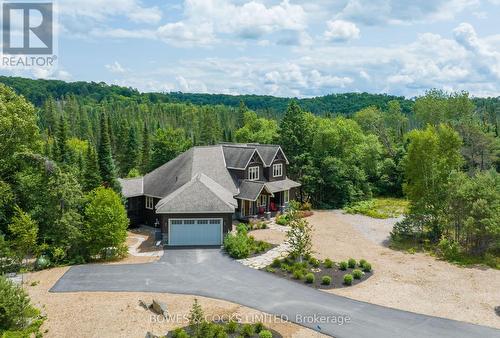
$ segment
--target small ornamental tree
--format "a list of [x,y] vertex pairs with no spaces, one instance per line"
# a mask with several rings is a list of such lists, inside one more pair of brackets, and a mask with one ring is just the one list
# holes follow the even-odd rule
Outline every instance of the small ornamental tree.
[[299,218],[295,216],[295,211],[291,211],[290,214],[291,216],[291,220],[289,224],[290,228],[287,233],[287,241],[289,244],[291,249],[290,254],[298,258],[301,263],[303,261],[303,257],[311,253],[312,247],[312,227],[305,218]]
[[15,209],[15,213],[8,227],[9,232],[11,236],[10,243],[19,261],[23,260],[27,254],[35,251],[38,232],[38,225],[31,217],[18,207],[16,205]]
[[39,329],[43,321],[39,311],[30,304],[30,299],[24,290],[2,276],[0,276],[0,333],[3,333],[2,337],[24,337],[41,336]]
[[85,239],[87,243],[87,247],[91,256],[99,255],[104,258],[108,258],[107,250],[115,250],[119,255],[126,251],[125,243],[127,235],[128,220],[125,208],[118,194],[109,188],[99,187],[90,192],[87,198],[88,200],[84,211],[85,221]]
[[201,306],[198,302],[197,298],[195,298],[189,315],[189,324],[193,330],[195,334],[195,336],[198,336],[200,332],[202,322],[203,323],[205,319],[205,318],[203,310]]

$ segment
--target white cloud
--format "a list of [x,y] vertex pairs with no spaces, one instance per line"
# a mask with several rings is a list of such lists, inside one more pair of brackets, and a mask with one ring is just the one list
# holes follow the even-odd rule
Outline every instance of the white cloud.
[[105,68],[112,73],[118,74],[122,74],[127,72],[128,71],[124,68],[123,68],[121,64],[116,61],[115,61],[111,64],[107,64],[106,63]]
[[342,20],[331,20],[327,22],[327,29],[324,33],[325,38],[332,41],[347,41],[355,39],[358,39],[360,35],[360,31],[358,27],[354,23]]
[[161,19],[162,15],[161,10],[157,7],[146,7],[138,0],[87,0],[83,1],[79,0],[59,0],[57,4],[59,12],[64,18],[70,18],[70,20],[63,20],[67,23],[75,23],[74,21],[83,21],[87,18],[100,22],[102,22],[112,17],[119,16],[123,16],[134,22],[157,24]]
[[[236,4],[229,0],[185,0],[182,16],[179,20],[162,24],[154,29],[135,29],[110,27],[105,25],[97,26],[87,23],[83,23],[81,18],[76,22],[71,22],[66,25],[69,30],[80,32],[84,35],[89,33],[88,26],[96,27],[90,31],[90,35],[97,37],[137,38],[158,39],[167,43],[184,46],[208,45],[223,39],[228,40],[261,40],[271,34],[278,34],[275,38],[279,43],[289,45],[306,45],[311,39],[306,31],[307,25],[306,13],[300,5],[291,4],[288,0],[284,0],[277,4],[269,5],[256,1],[251,1],[240,4]],[[71,17],[81,16],[104,22],[106,18],[112,15],[126,14],[129,19],[137,21],[156,23],[162,18],[156,7],[148,8],[141,7],[140,3],[135,0],[126,0],[121,8],[117,8],[122,3],[118,0],[110,0],[109,8],[101,4],[101,0],[91,0],[91,8],[97,8],[95,12],[83,6],[66,6],[62,12]],[[68,2],[76,0],[64,0]]]
[[403,0],[347,0],[345,4],[339,11],[338,17],[367,25],[396,24],[407,24],[413,22],[425,22],[451,19],[468,8],[476,8],[479,4],[479,0],[441,0],[425,1]]

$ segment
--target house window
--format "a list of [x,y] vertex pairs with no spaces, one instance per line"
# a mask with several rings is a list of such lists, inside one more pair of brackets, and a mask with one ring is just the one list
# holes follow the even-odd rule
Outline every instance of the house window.
[[153,197],[147,196],[146,195],[145,202],[145,208],[148,209],[152,210],[153,208]]
[[260,195],[258,199],[258,206],[263,207],[265,207],[267,204],[267,195]]
[[248,179],[252,181],[259,180],[259,167],[257,166],[253,166],[255,167],[249,167],[248,172]]
[[279,177],[283,175],[283,164],[279,163],[280,164],[274,164],[273,167],[273,177]]
[[289,202],[289,190],[285,190],[284,192],[283,190],[283,203],[285,204]]

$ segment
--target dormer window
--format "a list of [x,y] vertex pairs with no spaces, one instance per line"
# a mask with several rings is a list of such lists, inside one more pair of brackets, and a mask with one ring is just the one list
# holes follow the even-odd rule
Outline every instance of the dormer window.
[[248,180],[253,181],[259,180],[259,166],[248,167]]
[[280,164],[274,164],[272,169],[273,175],[273,177],[281,177],[283,174],[283,164],[279,163]]

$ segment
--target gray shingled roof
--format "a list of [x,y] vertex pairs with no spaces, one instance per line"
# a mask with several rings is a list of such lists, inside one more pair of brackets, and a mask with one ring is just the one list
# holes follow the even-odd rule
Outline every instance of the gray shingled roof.
[[224,154],[227,163],[227,167],[232,168],[244,169],[248,163],[253,153],[256,149],[263,161],[265,166],[268,167],[271,165],[280,147],[279,145],[263,144],[258,144],[251,143],[247,144],[223,144]]
[[243,199],[253,201],[255,201],[258,197],[263,189],[264,189],[265,185],[263,182],[251,181],[245,180],[241,182],[240,186],[240,190],[239,194],[235,197],[239,199]]
[[194,213],[209,212],[232,213],[237,206],[237,202],[229,191],[204,174],[198,174],[189,182],[158,202],[156,209],[157,213]]
[[122,186],[122,192],[125,197],[131,197],[144,195],[162,198],[158,205],[162,212],[182,212],[221,211],[228,212],[236,206],[233,196],[243,199],[256,200],[259,194],[263,188],[272,193],[300,186],[300,184],[289,179],[267,183],[246,181],[238,182],[238,178],[233,175],[228,168],[245,168],[254,153],[259,154],[266,166],[270,165],[280,147],[275,145],[242,144],[220,145],[197,147],[192,148],[143,177],[131,179],[120,179],[119,181]]
[[264,162],[265,166],[270,166],[272,163],[277,152],[280,147],[277,145],[253,145],[257,150],[261,156]]
[[289,189],[301,186],[301,184],[292,180],[288,178],[284,180],[274,181],[270,182],[266,182],[265,185],[268,190],[269,191],[273,193],[280,191],[289,190]]
[[243,145],[236,146],[234,145],[223,145],[223,150],[227,168],[245,169],[247,165],[255,151],[255,148],[250,148]]
[[146,175],[144,177],[144,194],[151,196],[162,198],[168,195],[188,182],[196,175],[202,173],[211,178],[234,195],[239,191],[234,180],[226,168],[222,148],[219,144],[214,146],[200,147],[194,147]]
[[123,196],[128,198],[131,197],[141,196],[143,193],[143,177],[136,177],[138,178],[124,179],[118,179],[119,183],[121,184]]

